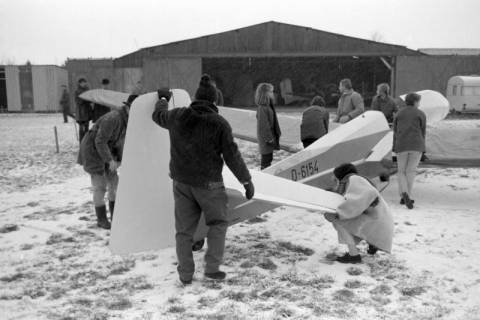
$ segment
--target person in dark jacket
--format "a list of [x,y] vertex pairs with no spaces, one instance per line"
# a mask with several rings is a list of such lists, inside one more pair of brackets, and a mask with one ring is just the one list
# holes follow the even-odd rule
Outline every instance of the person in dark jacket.
[[280,150],[280,140],[281,132],[276,111],[274,107],[274,88],[272,84],[268,83],[260,83],[257,87],[255,94],[255,103],[257,106],[256,119],[257,117],[257,136],[261,158],[261,168],[262,170],[270,166],[272,162],[274,150]]
[[341,96],[338,102],[337,114],[335,122],[342,123],[346,123],[359,116],[364,112],[364,104],[362,96],[360,94],[353,90],[352,84],[350,79],[342,79],[339,85],[339,89],[341,93]]
[[426,114],[418,108],[421,97],[415,93],[409,93],[405,99],[406,106],[399,111],[393,122],[393,131],[394,135],[393,142],[393,150],[397,155],[399,189],[401,197],[401,204],[405,204],[409,209],[413,209],[412,190],[416,173],[416,170],[425,149],[426,123]]
[[371,110],[381,111],[385,116],[389,124],[392,124],[394,119],[395,114],[398,112],[398,106],[396,102],[389,94],[390,86],[386,83],[380,83],[377,88],[377,94],[372,100],[371,106]]
[[320,96],[315,96],[311,102],[311,106],[306,109],[302,114],[301,133],[301,140],[303,144],[304,148],[307,148],[311,144],[323,136],[328,133],[329,127],[329,112],[325,107],[325,103],[324,99]]
[[[110,108],[106,106],[99,104],[94,104],[93,107],[92,118],[92,122],[95,123],[100,117],[109,112],[110,112]],[[105,78],[102,81],[101,85],[101,89],[106,90],[108,90],[110,82],[109,79]]]
[[89,122],[91,119],[92,114],[92,110],[91,103],[87,101],[80,98],[79,96],[86,91],[90,90],[89,89],[87,82],[83,77],[78,80],[78,87],[75,93],[76,112],[75,115],[76,121],[79,126],[79,137],[80,143],[83,139],[83,138],[89,129]]
[[127,126],[130,107],[137,95],[130,95],[122,108],[113,110],[99,118],[90,131],[86,134],[81,143],[78,162],[91,177],[91,181],[93,192],[93,199],[97,220],[97,225],[102,228],[106,229],[110,229],[111,225],[107,218],[106,212],[105,197],[106,192],[108,191],[108,196],[110,217],[113,221],[113,217],[118,180],[117,169],[120,165],[122,160],[123,147]]
[[68,116],[72,116],[70,112],[70,98],[66,85],[62,85],[62,90],[63,88],[62,95],[60,101],[60,107],[61,105],[63,115],[64,123],[68,123]]
[[173,188],[175,207],[176,249],[178,264],[177,268],[180,280],[184,285],[191,283],[195,269],[192,250],[193,239],[202,211],[209,229],[207,239],[208,248],[205,256],[205,277],[220,280],[224,279],[227,274],[219,269],[223,259],[225,244],[225,238],[228,225],[227,214],[227,196],[223,181],[222,173],[224,161],[238,180],[245,186],[247,199],[251,199],[254,194],[254,189],[250,174],[245,164],[232,135],[232,130],[228,122],[218,114],[218,110],[215,104],[216,98],[216,88],[212,85],[208,75],[203,75],[195,95],[195,100],[188,108],[175,108],[168,111],[168,101],[171,95],[168,89],[158,90],[159,100],[152,115],[153,121],[170,132],[170,175],[173,181]]

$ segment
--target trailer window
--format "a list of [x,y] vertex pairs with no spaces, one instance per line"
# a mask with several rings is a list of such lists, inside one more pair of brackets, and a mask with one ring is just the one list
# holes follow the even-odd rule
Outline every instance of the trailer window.
[[470,96],[474,95],[474,88],[476,87],[468,86],[463,86],[461,92],[462,90],[462,96]]
[[478,87],[474,87],[474,95],[476,96],[480,96],[480,86]]
[[452,87],[452,95],[455,96],[457,95],[457,87],[458,86],[454,85]]

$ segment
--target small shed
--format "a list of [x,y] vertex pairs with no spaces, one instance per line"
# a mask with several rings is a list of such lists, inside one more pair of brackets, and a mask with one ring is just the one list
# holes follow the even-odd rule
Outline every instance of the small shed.
[[66,70],[60,67],[52,65],[33,65],[28,64],[24,65],[14,65],[0,66],[0,109],[9,112],[56,112],[61,109],[59,103],[62,92],[61,85],[68,85],[68,75]]

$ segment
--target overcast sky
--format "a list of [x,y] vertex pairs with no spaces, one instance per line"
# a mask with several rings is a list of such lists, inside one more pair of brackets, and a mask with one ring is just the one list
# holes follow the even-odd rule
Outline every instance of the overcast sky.
[[371,40],[374,33],[380,35],[383,41],[407,46],[413,49],[431,47],[457,47],[480,48],[480,0],[308,0],[244,0],[240,1],[222,0],[132,0],[128,1],[110,0],[0,0],[0,63],[24,64],[27,60],[37,64],[63,64],[66,58],[103,57],[117,57],[141,48],[234,29],[272,20],[309,27]]

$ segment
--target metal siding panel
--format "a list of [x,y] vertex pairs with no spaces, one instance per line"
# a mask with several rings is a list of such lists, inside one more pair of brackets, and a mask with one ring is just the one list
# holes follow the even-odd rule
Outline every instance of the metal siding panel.
[[153,58],[144,60],[144,65],[143,72],[145,89],[152,91],[162,87],[178,88],[186,90],[191,96],[193,96],[198,86],[202,70],[202,63],[200,58]]
[[40,111],[48,111],[48,105],[49,101],[48,96],[48,81],[49,83],[48,75],[48,71],[47,67],[43,66],[32,66],[32,73],[33,95],[34,106],[33,110],[37,112]]
[[19,71],[17,66],[5,66],[6,85],[7,89],[7,111],[21,111],[22,107],[20,95],[19,75]]

